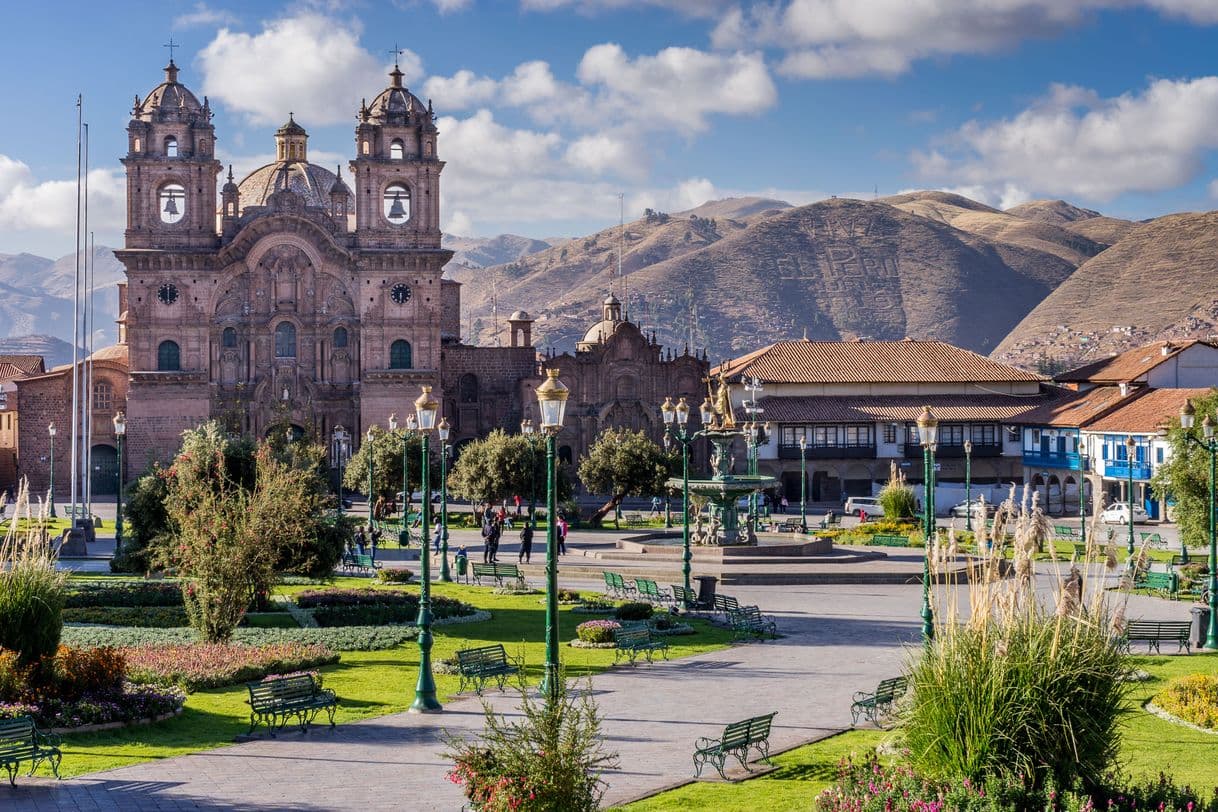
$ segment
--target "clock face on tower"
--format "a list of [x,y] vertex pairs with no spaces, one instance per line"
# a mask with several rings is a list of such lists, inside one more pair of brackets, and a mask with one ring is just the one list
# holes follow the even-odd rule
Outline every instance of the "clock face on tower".
[[400,305],[407,303],[410,300],[412,293],[411,289],[408,285],[399,283],[393,286],[391,292],[391,296],[394,302]]
[[178,290],[174,284],[168,283],[161,285],[158,291],[158,298],[163,304],[170,305],[174,304],[178,298]]

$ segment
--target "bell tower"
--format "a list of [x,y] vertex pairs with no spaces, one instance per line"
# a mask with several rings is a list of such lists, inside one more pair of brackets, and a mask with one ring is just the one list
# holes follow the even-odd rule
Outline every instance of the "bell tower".
[[137,95],[128,127],[128,153],[122,160],[127,172],[127,228],[125,234],[126,248],[161,249],[211,249],[217,247],[216,212],[216,182],[222,166],[214,157],[215,134],[207,98],[201,104],[193,93],[178,81],[179,70],[172,58],[165,68],[165,79],[142,100]]
[[403,74],[395,63],[389,86],[369,104],[361,103],[356,130],[356,157],[350,165],[355,185],[357,242],[364,248],[436,248],[440,247],[439,210],[439,178],[445,163],[437,159],[436,132],[431,104],[425,105],[402,84]]

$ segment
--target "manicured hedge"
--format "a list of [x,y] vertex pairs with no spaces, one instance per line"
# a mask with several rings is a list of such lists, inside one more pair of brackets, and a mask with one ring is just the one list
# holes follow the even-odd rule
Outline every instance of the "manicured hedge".
[[175,581],[117,581],[110,583],[99,581],[70,581],[66,593],[66,607],[162,607],[183,606],[181,585]]
[[[412,626],[351,626],[340,628],[253,628],[240,627],[234,631],[233,642],[248,645],[265,645],[277,643],[321,644],[334,651],[363,651],[393,648],[416,638],[417,630]],[[110,626],[65,626],[62,639],[65,644],[80,647],[121,647],[199,643],[198,634],[191,628],[168,628],[164,629]]]
[[177,606],[107,606],[73,607],[66,608],[63,613],[64,623],[76,623],[159,628],[179,627],[189,625],[184,606]]

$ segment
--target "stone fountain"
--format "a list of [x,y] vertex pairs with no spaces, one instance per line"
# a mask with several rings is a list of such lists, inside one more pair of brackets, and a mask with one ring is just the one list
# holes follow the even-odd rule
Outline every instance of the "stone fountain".
[[[740,497],[778,485],[776,478],[759,475],[738,475],[733,472],[735,467],[730,448],[734,441],[745,436],[733,427],[711,427],[704,432],[713,447],[710,460],[712,471],[710,479],[689,479],[690,494],[705,497],[709,502],[709,522],[704,522],[700,511],[696,514],[695,524],[691,532],[691,543],[706,546],[725,546],[756,545],[757,539],[750,526],[740,527],[738,504]],[[682,478],[668,479],[668,486],[679,491],[683,486]]]

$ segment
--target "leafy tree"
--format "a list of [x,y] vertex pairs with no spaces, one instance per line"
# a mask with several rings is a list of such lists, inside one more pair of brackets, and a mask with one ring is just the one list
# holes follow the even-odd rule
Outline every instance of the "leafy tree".
[[[484,438],[467,444],[449,472],[448,485],[453,494],[478,504],[485,502],[498,502],[518,495],[527,502],[535,492],[538,503],[544,503],[546,495],[545,438],[537,437],[531,440],[522,434],[513,434],[497,429]],[[570,498],[571,484],[565,466],[558,464],[556,474],[557,499],[561,501]]]
[[[421,488],[421,438],[417,433],[407,436],[407,430],[401,426],[393,432],[373,425],[373,438],[370,443],[365,435],[358,451],[351,457],[345,468],[342,487],[355,492],[366,493],[368,489],[369,459],[373,465],[373,498],[380,496],[390,500],[402,489],[403,457],[403,437],[406,436],[406,450],[409,481],[408,487],[412,492]],[[433,437],[431,444],[432,486],[439,488],[438,466],[438,437]]]
[[127,490],[124,508],[124,536],[122,549],[110,562],[112,572],[143,573],[152,568],[150,553],[158,538],[170,531],[169,518],[165,508],[168,489],[164,468],[158,464],[154,464],[151,470],[142,476]]
[[642,496],[662,493],[670,471],[671,457],[641,431],[609,428],[603,431],[579,463],[578,474],[586,489],[593,494],[608,494],[609,500],[591,517],[594,524],[619,505],[626,495]]
[[[1156,496],[1162,499],[1171,498],[1174,502],[1175,519],[1180,530],[1182,542],[1189,547],[1208,546],[1209,536],[1208,518],[1210,483],[1210,457],[1206,450],[1188,441],[1177,417],[1172,422],[1168,435],[1170,458],[1158,468],[1151,483]],[[1218,408],[1218,391],[1212,391],[1205,396],[1193,400],[1197,423],[1193,433],[1200,439],[1200,424],[1206,414],[1213,416]]]

